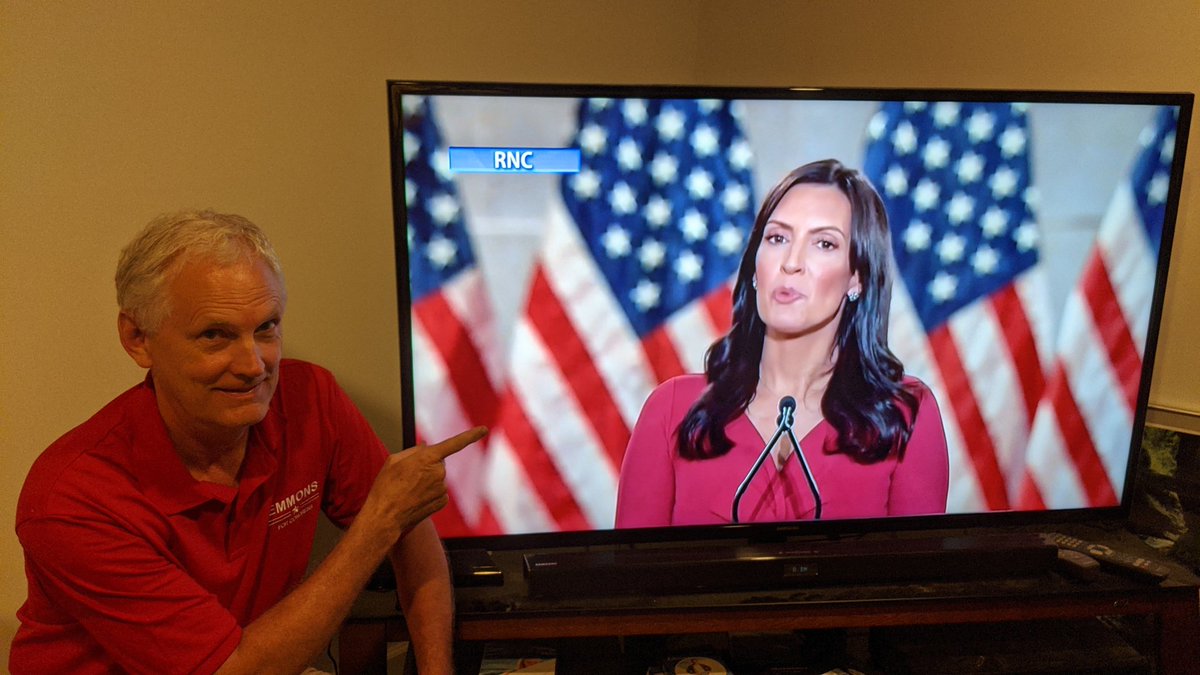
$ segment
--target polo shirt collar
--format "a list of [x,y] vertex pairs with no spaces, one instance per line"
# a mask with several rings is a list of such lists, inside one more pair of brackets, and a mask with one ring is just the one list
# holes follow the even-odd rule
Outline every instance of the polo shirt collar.
[[211,501],[229,504],[240,494],[248,494],[263,484],[275,471],[278,465],[277,456],[282,444],[282,423],[273,404],[264,420],[250,429],[245,459],[241,468],[238,487],[232,487],[196,480],[187,470],[175,449],[158,408],[151,377],[148,373],[145,381],[135,390],[137,399],[133,410],[136,433],[131,449],[131,470],[143,493],[166,514],[178,514]]

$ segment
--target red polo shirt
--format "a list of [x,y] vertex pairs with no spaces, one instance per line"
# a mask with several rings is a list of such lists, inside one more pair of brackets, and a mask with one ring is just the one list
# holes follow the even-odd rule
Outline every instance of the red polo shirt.
[[265,419],[252,428],[237,488],[193,480],[177,456],[158,411],[150,379],[119,396],[89,420],[60,438],[36,460],[25,482],[17,507],[16,530],[25,552],[28,598],[17,614],[21,624],[11,646],[10,667],[13,673],[210,673],[221,665],[240,641],[242,630],[303,580],[321,510],[343,528],[354,519],[387,455],[386,449],[328,371],[300,361],[282,361],[278,386]]

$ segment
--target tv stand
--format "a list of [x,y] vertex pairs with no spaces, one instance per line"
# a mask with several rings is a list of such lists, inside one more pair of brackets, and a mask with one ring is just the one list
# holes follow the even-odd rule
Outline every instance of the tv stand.
[[[1086,580],[1053,569],[1030,575],[963,580],[930,579],[852,584],[834,584],[770,590],[707,592],[673,594],[647,593],[549,598],[531,596],[523,575],[521,551],[495,551],[492,558],[504,573],[504,586],[464,588],[457,590],[456,633],[460,658],[479,658],[475,648],[488,641],[511,640],[573,642],[608,636],[665,636],[685,634],[811,631],[827,629],[874,630],[900,627],[1036,621],[1064,622],[1106,616],[1146,617],[1155,630],[1144,652],[1159,673],[1193,673],[1200,662],[1198,594],[1200,580],[1176,564],[1170,579],[1158,585],[1124,575],[1103,573]],[[386,642],[407,639],[403,619],[396,613],[394,594],[365,591],[339,636],[341,673],[384,672]],[[1075,530],[1084,539],[1110,542],[1114,548],[1129,548],[1130,541],[1111,541],[1112,532]]]

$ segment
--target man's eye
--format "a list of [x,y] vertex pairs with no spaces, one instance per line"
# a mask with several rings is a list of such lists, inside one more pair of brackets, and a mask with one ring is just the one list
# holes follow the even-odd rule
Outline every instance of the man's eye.
[[205,331],[201,333],[200,338],[207,340],[215,340],[219,339],[224,336],[221,331],[215,329],[211,329]]

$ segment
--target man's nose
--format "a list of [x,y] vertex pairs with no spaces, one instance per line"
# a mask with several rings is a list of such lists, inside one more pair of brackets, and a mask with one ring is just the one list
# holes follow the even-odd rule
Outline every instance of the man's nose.
[[241,376],[251,378],[261,376],[265,371],[265,362],[262,352],[263,348],[252,335],[237,341],[232,367],[235,373]]

